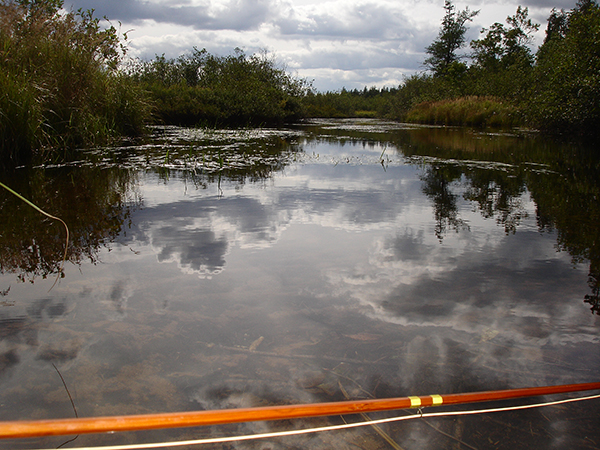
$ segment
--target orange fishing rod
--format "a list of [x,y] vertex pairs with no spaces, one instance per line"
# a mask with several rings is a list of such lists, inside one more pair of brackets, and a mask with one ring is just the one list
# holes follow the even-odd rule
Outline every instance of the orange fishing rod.
[[600,390],[600,382],[503,390],[441,395],[413,396],[407,397],[308,404],[202,411],[155,414],[85,418],[26,421],[12,421],[0,422],[0,439],[39,437],[43,436],[132,431],[169,428],[202,426],[242,422],[276,420],[311,417],[363,413],[381,411],[490,401],[594,390]]

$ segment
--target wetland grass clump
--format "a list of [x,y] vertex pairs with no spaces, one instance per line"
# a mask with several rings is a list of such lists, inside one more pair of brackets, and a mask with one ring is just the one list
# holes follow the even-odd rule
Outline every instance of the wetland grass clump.
[[117,31],[112,25],[105,29],[91,11],[63,12],[63,0],[2,0],[0,4],[0,161],[22,161],[43,150],[69,149],[75,147],[102,143],[111,137],[119,135],[134,135],[141,132],[148,114],[148,107],[141,89],[118,69],[125,50]]
[[439,36],[425,51],[432,56],[425,61],[431,73],[416,74],[407,78],[399,88],[390,116],[398,120],[433,124],[505,127],[517,126],[535,128],[549,134],[599,139],[600,102],[600,7],[597,0],[579,0],[571,11],[553,9],[548,19],[545,39],[537,51],[533,51],[534,36],[540,27],[528,17],[528,9],[518,6],[515,14],[506,18],[505,24],[498,22],[481,30],[480,39],[470,41],[472,51],[470,64],[463,63],[464,56],[456,52],[466,43],[466,27],[452,29],[447,27],[472,14],[466,10],[459,14],[451,1],[447,0],[445,8],[447,13],[443,20]]
[[405,118],[407,122],[457,126],[464,125],[478,127],[512,127],[519,124],[520,116],[519,110],[508,102],[494,97],[486,97],[468,96],[459,98],[430,102],[424,102],[416,105],[407,113]]

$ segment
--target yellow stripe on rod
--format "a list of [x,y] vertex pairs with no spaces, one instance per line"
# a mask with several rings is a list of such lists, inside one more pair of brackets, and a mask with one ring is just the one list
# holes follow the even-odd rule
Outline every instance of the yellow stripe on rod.
[[442,404],[443,404],[443,397],[439,395],[431,395],[432,401],[433,406],[438,406]]
[[442,397],[438,395],[432,395],[421,397],[407,397],[310,404],[269,406],[248,408],[161,413],[127,416],[93,417],[66,419],[56,419],[25,421],[0,421],[0,439],[8,439],[77,434],[134,431],[202,426],[233,423],[275,420],[287,420],[297,418],[351,414],[394,410],[442,404],[449,405],[530,397],[593,390],[600,390],[600,382],[523,388],[493,391],[447,394]]
[[410,407],[412,408],[416,408],[421,406],[421,401],[420,397],[414,396],[410,396],[409,399],[411,404]]

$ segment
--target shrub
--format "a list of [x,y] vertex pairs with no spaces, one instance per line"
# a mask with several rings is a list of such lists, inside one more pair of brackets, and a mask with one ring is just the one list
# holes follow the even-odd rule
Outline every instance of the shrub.
[[155,104],[155,117],[165,123],[191,125],[201,123],[232,125],[240,125],[279,124],[300,119],[303,115],[300,99],[310,87],[304,80],[295,79],[264,54],[248,56],[238,49],[234,55],[222,57],[208,54],[205,50],[194,49],[192,53],[175,59],[167,59],[163,56],[157,56],[153,61],[139,61],[131,69],[131,75],[142,87],[148,91]]
[[553,21],[549,22],[546,40],[538,52],[538,59],[535,71],[535,79],[530,108],[532,120],[541,128],[548,131],[586,134],[599,137],[598,124],[600,120],[600,6],[595,2],[581,0],[575,9],[568,13],[553,13],[550,19],[561,19],[562,26],[553,32]]
[[0,159],[16,161],[31,156],[36,150],[45,149],[68,148],[105,142],[109,137],[121,134],[136,134],[142,131],[149,110],[143,95],[118,69],[124,51],[115,27],[102,28],[98,19],[89,10],[61,14],[62,0],[30,0],[8,1],[4,0],[0,5]]

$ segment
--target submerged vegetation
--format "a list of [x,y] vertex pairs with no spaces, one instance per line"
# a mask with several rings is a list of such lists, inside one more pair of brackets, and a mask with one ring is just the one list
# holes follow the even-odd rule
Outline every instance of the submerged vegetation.
[[479,11],[457,11],[451,0],[445,2],[445,14],[438,37],[425,49],[429,56],[424,63],[429,71],[409,76],[398,88],[368,89],[319,93],[305,80],[292,76],[265,53],[249,55],[238,49],[230,56],[216,56],[195,47],[190,53],[171,59],[158,55],[150,61],[126,60],[126,36],[93,16],[93,11],[65,12],[62,0],[0,0],[0,161],[24,161],[36,152],[48,156],[45,149],[62,150],[102,144],[113,137],[142,134],[147,123],[217,126],[278,125],[308,117],[374,117],[433,124],[505,127],[528,126],[547,131],[597,135],[600,116],[600,9],[595,0],[580,0],[571,11],[553,10],[548,20],[545,40],[535,54],[531,48],[533,34],[540,28],[528,16],[528,9],[519,7],[514,15],[481,31],[481,38],[470,42],[471,55],[458,55],[460,48],[466,46],[466,25]]

